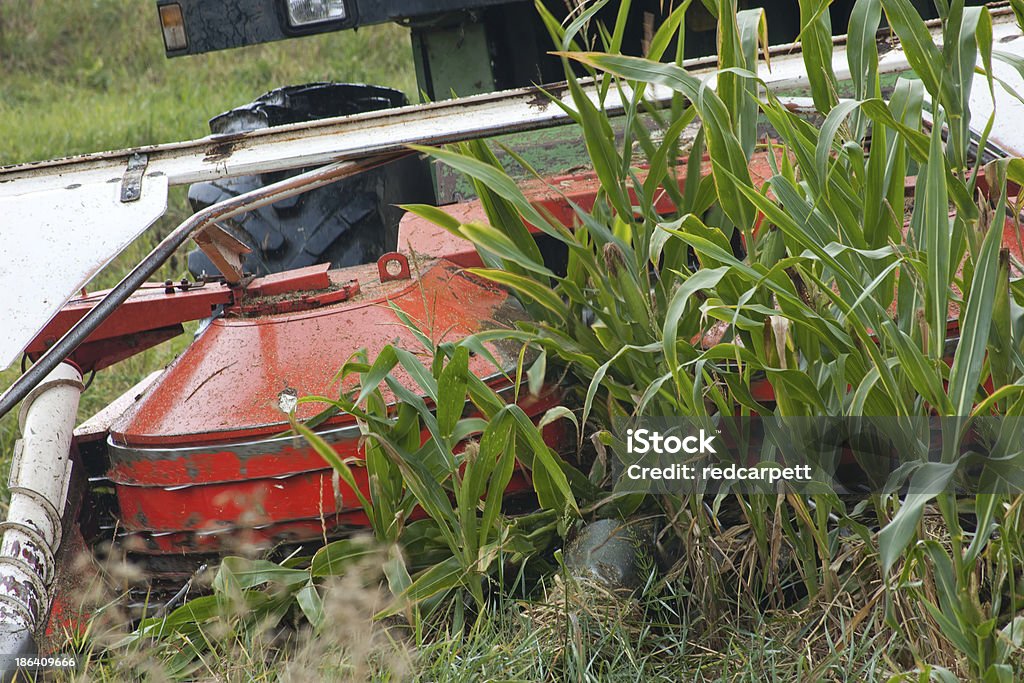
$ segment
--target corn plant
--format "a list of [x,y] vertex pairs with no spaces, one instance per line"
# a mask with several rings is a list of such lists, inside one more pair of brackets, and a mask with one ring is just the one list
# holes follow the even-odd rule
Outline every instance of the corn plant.
[[[459,225],[431,207],[409,207],[475,243],[486,267],[473,271],[516,290],[538,322],[520,328],[544,352],[571,366],[586,388],[582,401],[582,422],[596,416],[600,438],[607,439],[615,418],[643,415],[707,415],[714,412],[730,414],[738,403],[746,411],[766,412],[748,390],[754,375],[769,366],[778,382],[799,383],[804,377],[798,368],[781,369],[757,360],[752,349],[771,354],[778,347],[764,338],[764,326],[748,317],[736,324],[739,310],[704,299],[707,291],[721,291],[726,300],[738,300],[760,311],[772,310],[774,292],[756,282],[767,271],[748,270],[749,283],[731,273],[733,233],[750,245],[760,244],[755,233],[755,203],[740,190],[753,184],[747,164],[755,148],[759,107],[749,80],[740,75],[757,67],[757,47],[766,43],[766,21],[762,10],[736,11],[735,3],[721,2],[714,5],[719,15],[722,75],[715,90],[705,89],[691,76],[672,105],[662,140],[655,144],[641,119],[644,83],[637,79],[611,82],[606,73],[599,81],[628,102],[623,144],[615,147],[606,118],[571,79],[574,111],[602,189],[591,211],[574,206],[578,225],[571,231],[540,213],[498,169],[493,156],[483,144],[464,145],[460,151],[428,150],[437,158],[471,176],[492,225]],[[557,276],[544,266],[535,245],[519,250],[512,245],[533,244],[520,218],[566,245],[569,254],[565,276]],[[681,74],[683,5],[652,39],[649,57],[659,58],[674,38],[677,50],[674,69]],[[771,554],[768,516],[772,515],[771,500],[740,498],[766,558]],[[713,527],[698,499],[665,499],[663,503],[684,528],[691,518],[706,535]],[[719,249],[721,258],[695,262],[693,245],[678,237],[682,230],[698,232]],[[717,317],[732,325],[731,335],[709,352],[692,343],[706,334]],[[699,118],[703,123],[684,166],[676,164],[679,137],[686,125]],[[636,496],[621,496],[605,506],[604,513],[629,514],[643,502]],[[678,211],[668,218],[654,210],[655,201],[662,192],[672,197]],[[548,20],[557,45],[572,49],[574,24],[564,31]],[[634,142],[647,155],[649,170],[642,176],[632,164]],[[825,547],[809,556],[812,570],[818,554],[825,564],[829,539],[819,528],[812,537]],[[584,54],[570,50],[567,55],[596,72]],[[703,176],[701,158],[706,148],[713,174]],[[806,573],[809,590],[818,591],[817,571]],[[774,258],[752,249],[751,263]],[[828,505],[819,505],[821,519],[827,517]],[[781,267],[772,277],[787,278]],[[781,246],[774,238],[762,242]]]
[[223,560],[213,580],[211,594],[195,598],[166,615],[157,613],[142,620],[134,631],[114,646],[115,651],[134,650],[155,646],[163,649],[163,673],[173,678],[187,678],[201,670],[203,657],[218,644],[236,640],[252,645],[289,622],[290,613],[299,612],[316,633],[323,628],[327,619],[320,586],[324,580],[340,576],[364,563],[382,564],[386,558],[383,549],[362,539],[344,539],[325,545],[311,557],[290,559],[280,564],[269,561],[239,557],[228,557]]
[[[975,72],[992,74],[991,18],[986,8],[965,8],[962,0],[939,4],[944,39],[938,47],[908,0],[857,0],[851,21],[848,51],[854,98],[839,99],[825,2],[800,1],[803,53],[820,128],[791,112],[779,98],[757,88],[757,47],[766,30],[761,10],[737,12],[735,2],[709,2],[719,20],[719,73],[714,90],[676,63],[660,61],[672,38],[683,45],[682,16],[676,13],[654,36],[647,59],[614,55],[619,27],[603,33],[605,53],[574,50],[577,26],[548,25],[567,62],[584,66],[606,94],[614,89],[627,104],[624,146],[615,146],[606,116],[570,79],[573,110],[602,189],[592,211],[576,207],[572,231],[535,208],[498,166],[491,151],[479,143],[427,153],[472,177],[491,225],[463,225],[431,207],[409,207],[475,244],[486,267],[473,271],[515,291],[536,318],[516,334],[570,367],[582,383],[582,420],[605,434],[618,416],[751,412],[780,415],[891,416],[907,449],[886,490],[872,498],[881,574],[899,568],[889,587],[916,596],[949,641],[963,653],[973,674],[1001,681],[1020,638],[1016,597],[980,602],[978,577],[994,575],[993,595],[1011,588],[1021,561],[1003,542],[990,546],[1002,522],[1015,519],[1019,498],[987,492],[961,499],[950,491],[969,462],[958,449],[973,420],[986,415],[1021,416],[1024,371],[1019,288],[1010,280],[1009,255],[1000,248],[1008,179],[1021,181],[1021,160],[1000,160],[984,168],[971,151],[968,99]],[[809,595],[835,590],[833,560],[840,540],[833,516],[848,530],[872,541],[871,527],[853,518],[836,495],[788,498],[792,522],[785,525]],[[900,78],[888,100],[882,100],[875,35],[883,14],[905,50],[914,75]],[[654,143],[640,123],[645,83],[676,90],[662,143]],[[736,497],[766,554],[771,541],[768,520],[777,503],[759,497]],[[568,247],[564,276],[545,266],[522,220]],[[756,147],[757,116],[763,116],[775,133],[763,146],[773,171],[764,185],[755,184],[747,165]],[[944,417],[942,457],[930,462],[916,426],[927,417]],[[942,513],[949,545],[922,537],[921,514],[933,501]],[[1003,455],[986,466],[1007,472],[1020,464],[1019,433],[1001,434]],[[687,161],[676,164],[678,135],[694,119],[702,126]],[[702,517],[699,499],[661,501],[674,518],[684,511]],[[761,374],[773,388],[774,406],[755,400],[749,386]],[[947,329],[954,308],[959,338],[947,366]],[[653,210],[655,194],[670,195],[676,210],[666,217]],[[701,348],[710,320],[725,329],[718,344]],[[908,179],[917,174],[908,227],[903,226]],[[645,152],[648,169],[643,175],[632,164],[633,141]],[[618,501],[620,513],[634,509],[641,501],[630,496]],[[974,122],[984,147],[991,122]],[[701,177],[701,156],[706,152],[711,174]],[[970,513],[976,521],[966,530],[960,516]],[[913,653],[923,666],[928,653]],[[919,590],[922,579],[935,591]]]
[[[507,403],[468,368],[470,350],[491,355],[472,338],[463,344],[434,346],[423,333],[418,335],[433,359],[430,370],[409,350],[387,345],[372,363],[353,358],[339,371],[342,384],[357,378],[354,390],[333,401],[314,396],[305,400],[325,402],[360,421],[371,496],[360,494],[350,468],[356,465],[344,461],[306,425],[293,425],[338,472],[342,480],[357,493],[379,540],[396,543],[408,549],[406,561],[389,564],[388,581],[399,601],[392,611],[405,610],[412,621],[421,602],[436,606],[439,598],[454,592],[456,600],[461,600],[460,588],[468,592],[477,608],[483,607],[490,577],[503,569],[505,563],[520,564],[547,547],[556,528],[578,514],[577,502],[566,473],[574,471],[545,442],[540,428],[557,420],[574,417],[563,408],[551,409],[536,426],[517,403]],[[502,514],[502,499],[516,469],[527,468],[542,511],[512,519]],[[399,367],[415,382],[411,388],[396,379],[392,373]],[[383,383],[399,402],[390,409],[379,386]],[[426,518],[410,522],[419,509]],[[396,313],[412,326],[413,322],[396,308]]]

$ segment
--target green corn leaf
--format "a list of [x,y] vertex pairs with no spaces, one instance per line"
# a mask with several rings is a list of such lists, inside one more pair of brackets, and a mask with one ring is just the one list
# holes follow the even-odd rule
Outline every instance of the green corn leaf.
[[541,433],[519,406],[511,403],[509,409],[518,427],[518,432],[532,451],[532,469],[534,477],[534,486],[543,507],[557,510],[579,516],[579,510],[571,487],[562,465],[571,469],[556,456],[545,442]]
[[[689,107],[666,129],[663,140],[655,152],[650,158],[650,171],[643,184],[645,196],[653,198],[656,188],[660,185],[672,188],[674,194],[678,194],[678,186],[674,177],[669,177],[668,181],[663,183],[666,177],[672,169],[670,162],[669,155],[678,153],[678,139],[684,128],[693,121],[697,113],[695,108]],[[651,259],[656,263],[656,259]]]
[[406,590],[399,595],[393,604],[376,615],[376,618],[381,619],[400,613],[409,605],[415,605],[441,593],[445,593],[462,586],[468,571],[463,567],[460,556],[452,556],[432,566],[413,580]]
[[[717,28],[717,52],[720,66],[727,67],[742,65],[742,59],[737,21],[738,8],[736,0],[713,0],[716,6]],[[722,87],[723,81],[719,80],[719,93],[725,101],[733,103],[738,102],[737,93],[729,94],[723,92],[731,87]]]
[[[752,226],[754,218],[753,208],[736,186],[739,182],[752,187],[746,156],[740,143],[733,131],[729,112],[722,100],[703,83],[676,65],[655,63],[639,58],[593,53],[570,53],[569,58],[611,72],[624,78],[662,85],[682,93],[696,106],[704,127],[709,155],[712,161],[712,175],[715,179],[715,185],[723,210],[734,224],[745,230]],[[727,181],[722,171],[729,173],[735,180]]]
[[[757,74],[757,58],[759,43],[763,48],[767,57],[768,51],[767,21],[765,11],[761,8],[739,11],[735,17],[738,25],[742,62],[736,65],[753,74]],[[752,78],[743,78],[740,84],[740,93],[742,98],[738,103],[736,126],[737,136],[748,160],[754,151],[757,135],[758,107],[757,100],[758,82]]]
[[[400,347],[393,347],[394,353],[400,365],[425,395],[436,405],[438,401],[438,382],[424,365],[423,360],[410,352]],[[385,381],[390,387],[393,382],[391,377],[386,377]]]
[[950,374],[949,395],[956,415],[965,416],[970,413],[978,392],[992,324],[993,309],[999,275],[999,253],[1003,232],[1002,228],[1005,217],[1005,202],[1000,201],[995,218],[984,239],[975,267],[966,305],[961,316],[960,337]]
[[[713,258],[717,263],[724,263],[731,267],[734,272],[741,274],[750,281],[771,283],[764,273],[758,271],[733,256],[728,245],[724,246],[692,229],[699,226],[699,222],[689,227],[685,232],[665,228],[681,237],[685,243],[693,247],[702,258],[706,256]],[[793,310],[802,310],[806,305],[788,289],[781,287],[773,288],[773,294],[779,299],[780,304],[791,306]],[[763,208],[767,211],[778,211],[777,217],[781,220],[791,220],[774,203],[752,190],[751,196],[764,201]],[[829,335],[836,335],[841,339],[848,339],[847,335],[838,326],[835,321],[827,318],[821,320],[829,330]],[[773,223],[778,224],[776,219],[772,218]]]
[[1016,616],[1000,632],[1000,637],[997,641],[997,647],[1002,659],[1024,646],[1024,616]]
[[716,0],[718,9],[717,47],[718,63],[723,70],[718,77],[716,90],[731,118],[734,129],[738,130],[743,108],[748,104],[742,77],[730,70],[734,67],[746,68],[740,37],[739,19],[736,0]]
[[941,373],[936,372],[936,363],[942,362],[927,357],[908,335],[901,330],[890,320],[886,320],[880,328],[880,334],[888,343],[895,352],[900,362],[902,373],[910,382],[914,388],[931,406],[945,414],[949,414],[953,407],[943,389]]
[[360,392],[354,403],[359,404],[363,402],[378,386],[385,378],[399,361],[393,347],[389,345],[381,349],[370,369],[362,379],[361,383],[362,387]]
[[[878,78],[878,50],[875,42],[881,16],[881,6],[879,0],[856,0],[851,13],[848,30],[847,58],[854,87],[854,99],[863,100],[876,96],[879,87]],[[854,131],[856,139],[860,140],[864,133],[864,125],[855,119]]]
[[832,35],[828,9],[831,0],[799,0],[799,9],[801,29],[800,36],[803,60],[807,70],[807,77],[811,85],[812,97],[817,110],[827,115],[836,102],[838,88],[832,65]]
[[[895,411],[883,410],[876,411],[867,409],[872,399],[878,396],[878,392],[872,391],[882,375],[879,367],[871,367],[856,386],[856,389],[850,402],[849,415],[882,415]],[[890,372],[899,362],[898,358],[889,358],[886,362],[887,368]]]
[[479,248],[483,248],[505,260],[522,268],[526,271],[533,273],[540,278],[550,278],[555,276],[541,261],[535,261],[529,255],[524,253],[507,237],[505,233],[491,226],[478,223],[470,223],[459,226],[457,233],[461,236],[470,241]]
[[384,438],[377,437],[384,451],[393,461],[402,473],[403,480],[419,504],[437,525],[449,548],[456,553],[461,544],[454,530],[459,527],[457,515],[444,488],[429,470],[421,457],[417,454],[411,453]]
[[[643,415],[649,403],[660,393],[662,393],[662,387],[666,381],[673,379],[675,373],[669,372],[659,377],[647,386],[637,403],[633,415]],[[666,393],[665,398],[671,400],[672,397]]]
[[[1020,371],[1015,362],[1017,354],[1015,354],[1012,312],[1012,294],[1010,288],[1010,258],[1008,249],[1000,249],[998,270],[993,303],[991,336],[988,352],[993,383],[996,389],[1011,384],[1018,375]],[[997,225],[991,229],[998,229]]]
[[[897,121],[885,103],[878,99],[861,102],[861,109],[876,123],[880,122],[887,127],[894,129],[900,133],[913,157],[920,162],[926,162],[930,155],[930,137],[901,121]],[[945,175],[948,194],[956,206],[958,212],[966,220],[977,218],[977,208],[974,204],[971,193],[963,179],[954,175],[947,161]]]
[[[436,416],[424,399],[419,393],[412,390],[404,383],[389,375],[385,380],[386,384],[400,404],[404,406],[407,411],[411,410],[415,412],[418,419],[428,431],[431,437],[423,446],[427,451],[424,456],[442,454],[442,461],[426,458],[423,466],[431,467],[435,471],[449,469],[454,466],[450,456],[450,449],[454,444],[448,434],[442,433],[437,423]],[[435,381],[424,369],[423,373],[430,377],[430,381]],[[418,439],[414,439],[412,444],[419,446]],[[432,399],[436,402],[436,387]],[[412,362],[416,362],[415,357],[410,354]],[[399,441],[395,440],[391,443],[398,445]]]
[[509,415],[509,410],[507,406],[499,413],[493,417],[481,437],[478,450],[475,457],[466,459],[465,473],[460,494],[460,508],[468,507],[469,511],[463,510],[461,512],[470,512],[475,516],[479,501],[487,489],[488,482],[512,435],[513,423]]
[[606,374],[613,363],[632,349],[626,345],[617,351],[603,364],[596,369],[588,386],[582,414],[581,420],[585,425],[590,414],[594,400],[598,391],[601,387]]
[[677,343],[679,323],[684,311],[697,291],[714,288],[730,271],[729,266],[722,266],[717,268],[701,269],[686,279],[673,295],[666,312],[662,338],[662,343],[666,360],[670,370],[678,376],[680,372]]
[[625,192],[623,179],[618,175],[621,159],[616,149],[614,136],[609,120],[594,104],[584,92],[576,79],[568,79],[568,83],[575,107],[580,116],[584,140],[590,161],[601,183],[601,187],[618,214],[625,219],[632,216],[631,205]]
[[[991,74],[990,64],[991,46],[991,21],[987,9],[974,7],[964,9],[958,1],[957,6],[962,18],[957,23],[956,35],[949,35],[947,45],[952,46],[946,59],[951,65],[952,90],[958,98],[955,108],[947,104],[950,115],[948,125],[950,133],[947,148],[954,168],[961,169],[966,168],[970,133],[970,122],[969,99],[980,45],[987,47],[985,59],[989,67],[986,73]],[[948,32],[953,33],[951,25]]]
[[451,216],[442,209],[431,205],[417,204],[405,204],[398,207],[425,219],[445,229],[450,233],[458,235],[459,221]]
[[411,579],[400,546],[394,544],[389,548],[387,558],[383,565],[383,571],[392,595],[398,595],[405,591],[411,583]]
[[548,425],[562,419],[568,419],[574,426],[578,434],[580,433],[580,424],[574,412],[565,406],[557,406],[547,410],[538,423],[538,428],[542,429]]
[[909,492],[895,516],[878,534],[879,554],[883,572],[887,573],[901,556],[908,543],[914,538],[926,504],[934,498],[948,483],[956,470],[956,463],[927,462],[920,465],[911,478]]
[[437,418],[440,431],[444,434],[449,435],[453,433],[457,423],[461,417],[466,403],[467,381],[469,352],[467,347],[459,346],[442,372],[438,382]]
[[[927,255],[926,319],[929,325],[930,335],[928,347],[929,355],[933,358],[941,358],[943,354],[948,313],[950,274],[950,265],[954,260],[951,251],[951,238],[947,188],[944,176],[944,162],[941,135],[932,135],[928,160],[922,169],[923,183],[915,197],[914,213],[921,215],[918,225],[923,232],[921,244]],[[941,127],[941,118],[937,116],[934,125],[937,130]]]
[[[517,202],[522,205],[527,203],[520,193],[519,198],[504,196],[482,179],[468,173],[491,225],[503,231],[529,261],[539,263],[543,261],[540,251],[533,236],[523,222],[522,214],[517,207]],[[464,156],[491,168],[493,178],[507,177],[500,162],[484,140],[473,140],[458,146]]]
[[566,306],[555,292],[550,288],[544,286],[532,279],[523,276],[494,269],[471,268],[466,271],[506,286],[518,293],[536,302],[556,315],[559,319],[564,320],[566,312]]
[[908,62],[933,98],[941,102],[947,107],[955,106],[958,101],[948,79],[943,78],[945,61],[939,49],[934,43],[928,30],[920,15],[909,0],[880,0],[889,23],[899,37]]
[[546,375],[547,352],[545,349],[541,349],[532,365],[527,371],[528,387],[530,393],[533,397],[539,395],[542,389]]
[[[572,246],[577,245],[571,234],[564,226],[552,224],[526,199],[521,190],[509,176],[492,165],[458,153],[436,148],[417,146],[413,148],[433,157],[481,182],[496,194],[511,203],[517,212],[532,225],[546,234]],[[523,250],[522,239],[510,234],[510,238]],[[526,237],[534,242],[527,232]]]
[[632,4],[631,0],[623,0],[619,5],[615,23],[613,27],[611,39],[606,52],[619,53],[621,50],[622,43]]
[[1024,0],[1010,0],[1010,5],[1015,16],[1016,21],[1019,28],[1024,32]]
[[235,590],[248,590],[270,582],[287,587],[297,587],[308,581],[309,572],[299,569],[289,569],[270,561],[237,557],[226,557],[222,562],[213,583],[214,591],[230,593]]
[[779,412],[785,416],[818,415],[824,414],[825,410],[824,402],[817,388],[806,372],[799,370],[788,370],[766,369],[766,373],[776,390],[775,393],[781,409],[785,402],[785,409]]
[[998,526],[995,513],[1002,503],[1002,497],[991,493],[978,493],[975,497],[975,511],[977,518],[975,534],[964,556],[965,565],[972,566]]
[[311,562],[309,573],[314,577],[341,576],[354,565],[379,555],[380,551],[371,544],[362,539],[344,539],[333,541],[317,551]]
[[365,498],[356,482],[348,465],[320,436],[304,425],[300,423],[292,417],[290,420],[292,429],[305,438],[315,451],[338,473],[340,478],[352,491],[357,497],[363,509],[372,517],[374,508],[371,502]]
[[308,583],[299,590],[294,597],[304,615],[309,622],[315,629],[319,629],[323,624],[325,620],[325,614],[322,599],[316,587],[313,583]]
[[477,546],[481,548],[486,545],[494,532],[500,534],[500,530],[496,528],[498,519],[500,515],[506,489],[514,471],[516,460],[515,456],[518,442],[514,429],[509,428],[507,438],[500,442],[501,447],[497,454],[497,459],[493,465],[483,512],[481,516]]
[[[828,178],[828,167],[829,155],[834,149],[835,136],[849,115],[861,106],[859,101],[848,100],[840,103],[831,109],[822,126],[815,154],[815,167],[820,178]],[[826,182],[823,187],[828,192],[831,184]]]
[[598,12],[607,4],[609,0],[597,0],[585,8],[565,29],[561,44],[563,50],[570,48],[571,44],[590,23]]

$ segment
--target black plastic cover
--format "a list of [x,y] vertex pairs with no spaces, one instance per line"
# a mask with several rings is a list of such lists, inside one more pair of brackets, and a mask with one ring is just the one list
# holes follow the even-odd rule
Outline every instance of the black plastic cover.
[[509,0],[346,0],[346,19],[301,27],[291,27],[288,21],[285,0],[157,0],[157,6],[176,4],[181,8],[185,26],[187,45],[183,50],[166,50],[167,57],[195,54],[281,40],[303,35],[322,33],[455,11],[507,4]]

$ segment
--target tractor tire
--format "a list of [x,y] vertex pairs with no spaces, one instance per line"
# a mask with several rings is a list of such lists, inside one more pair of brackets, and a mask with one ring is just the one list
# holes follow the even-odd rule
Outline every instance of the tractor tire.
[[[263,275],[324,263],[339,267],[375,262],[382,254],[396,249],[398,224],[403,212],[395,204],[433,202],[433,187],[427,163],[418,157],[406,157],[331,185],[256,209],[221,224],[252,249],[243,262],[244,272]],[[407,105],[404,93],[388,88],[363,84],[316,83],[282,88],[264,94],[251,103],[218,115],[209,121],[214,134],[240,133],[267,127]],[[303,169],[192,184],[187,195],[194,212],[211,205],[308,170]],[[217,274],[217,269],[203,252],[197,249],[188,254],[188,268],[194,277]]]

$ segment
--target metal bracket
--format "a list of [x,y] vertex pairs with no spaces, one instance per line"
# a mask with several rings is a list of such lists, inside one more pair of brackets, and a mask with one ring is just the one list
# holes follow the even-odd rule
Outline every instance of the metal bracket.
[[125,203],[132,202],[141,198],[141,187],[143,175],[148,165],[148,158],[145,154],[135,153],[129,158],[126,171],[122,179],[120,202]]
[[399,252],[390,252],[381,256],[378,260],[378,270],[380,282],[382,283],[390,281],[411,279],[411,274],[407,257]]
[[19,476],[20,472],[24,443],[23,439],[18,438],[14,443],[13,454],[10,466],[8,484],[8,488],[15,486]]
[[196,233],[193,238],[196,243],[224,276],[227,282],[232,285],[240,283],[244,276],[243,267],[243,259],[245,254],[251,253],[251,249],[218,224],[214,223]]

